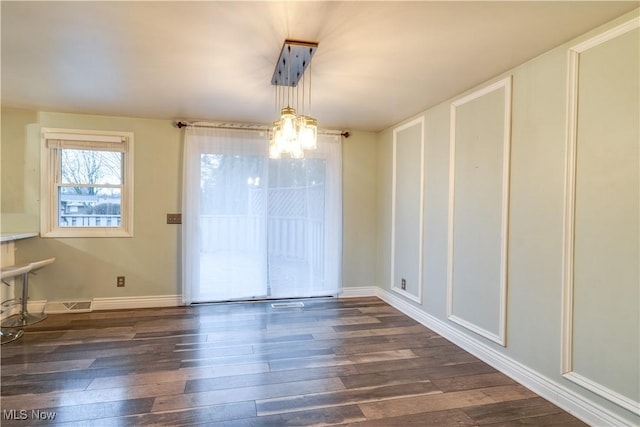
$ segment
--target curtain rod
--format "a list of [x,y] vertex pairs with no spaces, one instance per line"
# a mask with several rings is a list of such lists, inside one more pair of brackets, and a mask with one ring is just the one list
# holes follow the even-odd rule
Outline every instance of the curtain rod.
[[[270,130],[269,127],[262,125],[243,125],[229,124],[225,123],[221,124],[195,122],[177,121],[174,125],[180,129],[189,126],[208,128],[227,129],[236,130],[253,131],[266,132]],[[318,134],[331,135],[339,135],[349,139],[350,133],[347,131],[336,131],[322,130],[318,129]]]

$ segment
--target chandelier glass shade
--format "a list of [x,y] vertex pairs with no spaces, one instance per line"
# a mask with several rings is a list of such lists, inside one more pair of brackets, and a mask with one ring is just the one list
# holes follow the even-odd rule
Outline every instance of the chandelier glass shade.
[[[269,137],[269,157],[274,158],[279,158],[285,155],[295,158],[304,158],[304,150],[314,150],[317,146],[317,123],[316,119],[305,114],[310,110],[311,98],[311,79],[309,65],[317,47],[317,43],[286,40],[283,46],[271,83],[276,86],[276,107],[279,112],[279,117],[272,126]],[[299,115],[293,105],[297,106],[304,113]],[[300,103],[300,89],[302,89],[302,99]],[[307,95],[307,79],[308,81],[308,94]]]

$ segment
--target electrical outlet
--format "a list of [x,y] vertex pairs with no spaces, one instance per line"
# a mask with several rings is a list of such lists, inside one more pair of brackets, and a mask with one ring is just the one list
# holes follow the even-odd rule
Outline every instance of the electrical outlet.
[[402,290],[406,290],[406,279],[402,278],[401,281],[401,288]]
[[181,214],[182,213],[168,213],[167,216],[167,224],[180,224],[182,223]]
[[124,287],[125,285],[125,276],[117,276],[117,287]]

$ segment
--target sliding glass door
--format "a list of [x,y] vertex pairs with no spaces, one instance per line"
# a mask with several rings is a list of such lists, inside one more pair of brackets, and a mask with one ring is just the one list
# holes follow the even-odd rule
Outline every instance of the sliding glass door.
[[266,264],[264,253],[266,248],[265,223],[265,186],[260,182],[264,180],[264,158],[254,155],[241,155],[214,153],[200,153],[200,208],[198,242],[200,252],[199,267],[200,284],[194,290],[194,297],[201,301],[207,301],[227,299],[267,297]]
[[268,273],[271,297],[308,296],[324,289],[324,272],[325,202],[326,159],[309,158],[307,159],[283,159],[269,160],[268,214],[267,220],[268,228]]
[[222,130],[190,127],[185,134],[183,226],[183,298],[185,303],[264,298],[301,297],[336,294],[339,289],[341,254],[341,188],[340,141],[331,136],[319,142],[319,148],[302,159],[268,159],[266,137],[258,132]]

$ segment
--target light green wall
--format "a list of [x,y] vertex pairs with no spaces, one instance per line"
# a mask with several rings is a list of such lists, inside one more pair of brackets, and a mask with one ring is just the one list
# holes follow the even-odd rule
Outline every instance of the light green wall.
[[[411,304],[528,368],[589,399],[633,425],[640,424],[640,418],[617,405],[573,383],[561,375],[561,353],[563,270],[563,219],[565,203],[567,60],[567,48],[639,15],[637,10],[571,42],[550,51],[481,85],[403,121],[397,126],[421,116],[425,118],[424,258],[423,301],[421,305],[406,300]],[[512,98],[512,122],[508,257],[507,344],[504,348],[448,320],[446,315],[447,273],[447,222],[448,218],[450,105],[453,100],[508,76],[513,75]],[[394,126],[380,133],[378,144],[378,281],[384,289],[390,290],[389,274],[391,251],[392,130]],[[628,321],[624,329],[632,343],[636,342],[638,331],[637,317],[639,305],[636,297],[634,315],[620,322]],[[629,383],[640,378],[621,379],[617,376],[606,380],[606,386],[628,395]],[[592,307],[594,318],[618,318],[616,308]],[[639,364],[637,347],[633,343],[624,357],[625,365]],[[637,111],[637,105],[632,104],[620,107]],[[630,295],[637,295],[637,289],[627,289]],[[624,370],[629,375],[636,375],[634,370]],[[638,286],[637,280],[628,286]]]
[[[123,297],[179,294],[181,281],[180,260],[181,233],[180,226],[166,224],[166,213],[181,211],[182,132],[173,126],[173,121],[28,111],[4,108],[2,118],[3,139],[2,152],[2,184],[15,185],[19,190],[2,193],[2,211],[3,231],[39,231],[39,187],[40,127],[129,131],[134,132],[135,147],[134,166],[134,238],[97,238],[65,239],[37,238],[17,242],[17,262],[53,256],[57,256],[57,262],[32,278],[31,297],[35,300],[89,299],[103,297]],[[377,166],[376,133],[353,132],[343,145],[343,195],[344,199],[343,280],[345,286],[370,286],[375,284],[376,228],[376,172]],[[116,276],[126,276],[126,287],[116,288]]]
[[377,202],[378,212],[377,256],[376,257],[376,279],[379,286],[385,289],[391,289],[390,279],[391,275],[391,261],[394,255],[391,250],[392,244],[392,211],[393,201],[392,197],[393,185],[393,133],[391,128],[380,133],[378,137],[378,172],[377,176],[378,192]]
[[639,251],[640,221],[640,142],[639,120],[640,114],[639,79],[640,28],[580,53],[577,126],[576,159],[574,289],[573,368],[578,373],[635,400],[640,401],[640,285]]
[[[421,273],[420,262],[420,249],[422,242],[422,238],[420,234],[421,210],[421,187],[419,183],[421,179],[422,169],[421,155],[422,151],[422,121],[410,124],[406,127],[395,131],[395,186],[392,190],[395,195],[395,204],[392,208],[394,217],[392,227],[394,243],[394,250],[392,255],[393,269],[393,277],[388,278],[392,283],[392,289],[401,293],[405,292],[419,302],[421,289],[420,278]],[[405,279],[405,290],[402,289],[402,279]],[[416,181],[419,185],[413,185]]]
[[458,105],[455,109],[454,178],[453,215],[453,236],[451,284],[452,303],[451,314],[495,336],[500,337],[501,288],[504,266],[501,257],[503,245],[503,187],[509,184],[503,181],[505,145],[505,87],[497,89]]
[[431,109],[425,117],[425,178],[424,187],[425,191],[424,202],[424,238],[423,261],[424,276],[423,283],[423,307],[430,313],[439,317],[446,317],[447,267],[448,215],[447,211],[449,192],[448,184],[449,164],[449,127],[437,125],[448,122],[450,114],[449,104],[442,104]]
[[[35,300],[44,299],[53,300],[160,295],[174,295],[179,293],[180,275],[179,264],[180,226],[166,225],[166,213],[180,211],[181,149],[181,132],[173,126],[171,121],[42,112],[38,116],[38,125],[42,127],[129,131],[134,132],[134,170],[134,238],[35,238],[17,242],[17,262],[52,256],[57,258],[57,262],[32,278],[31,296]],[[39,131],[27,138],[26,144],[30,147],[40,147]],[[116,276],[126,276],[126,287],[116,288]],[[3,170],[3,180],[11,171]],[[39,158],[39,151],[28,150]]]
[[351,133],[350,137],[343,139],[343,270],[343,286],[371,286],[376,284],[375,260],[377,252],[377,162],[377,134],[370,132],[355,131]]
[[0,230],[16,232],[23,231],[33,231],[37,229],[39,219],[38,206],[39,194],[39,165],[37,153],[38,147],[27,143],[30,136],[37,128],[37,113],[29,110],[2,108],[1,115],[2,122],[0,151],[2,176],[1,185],[1,205]]

